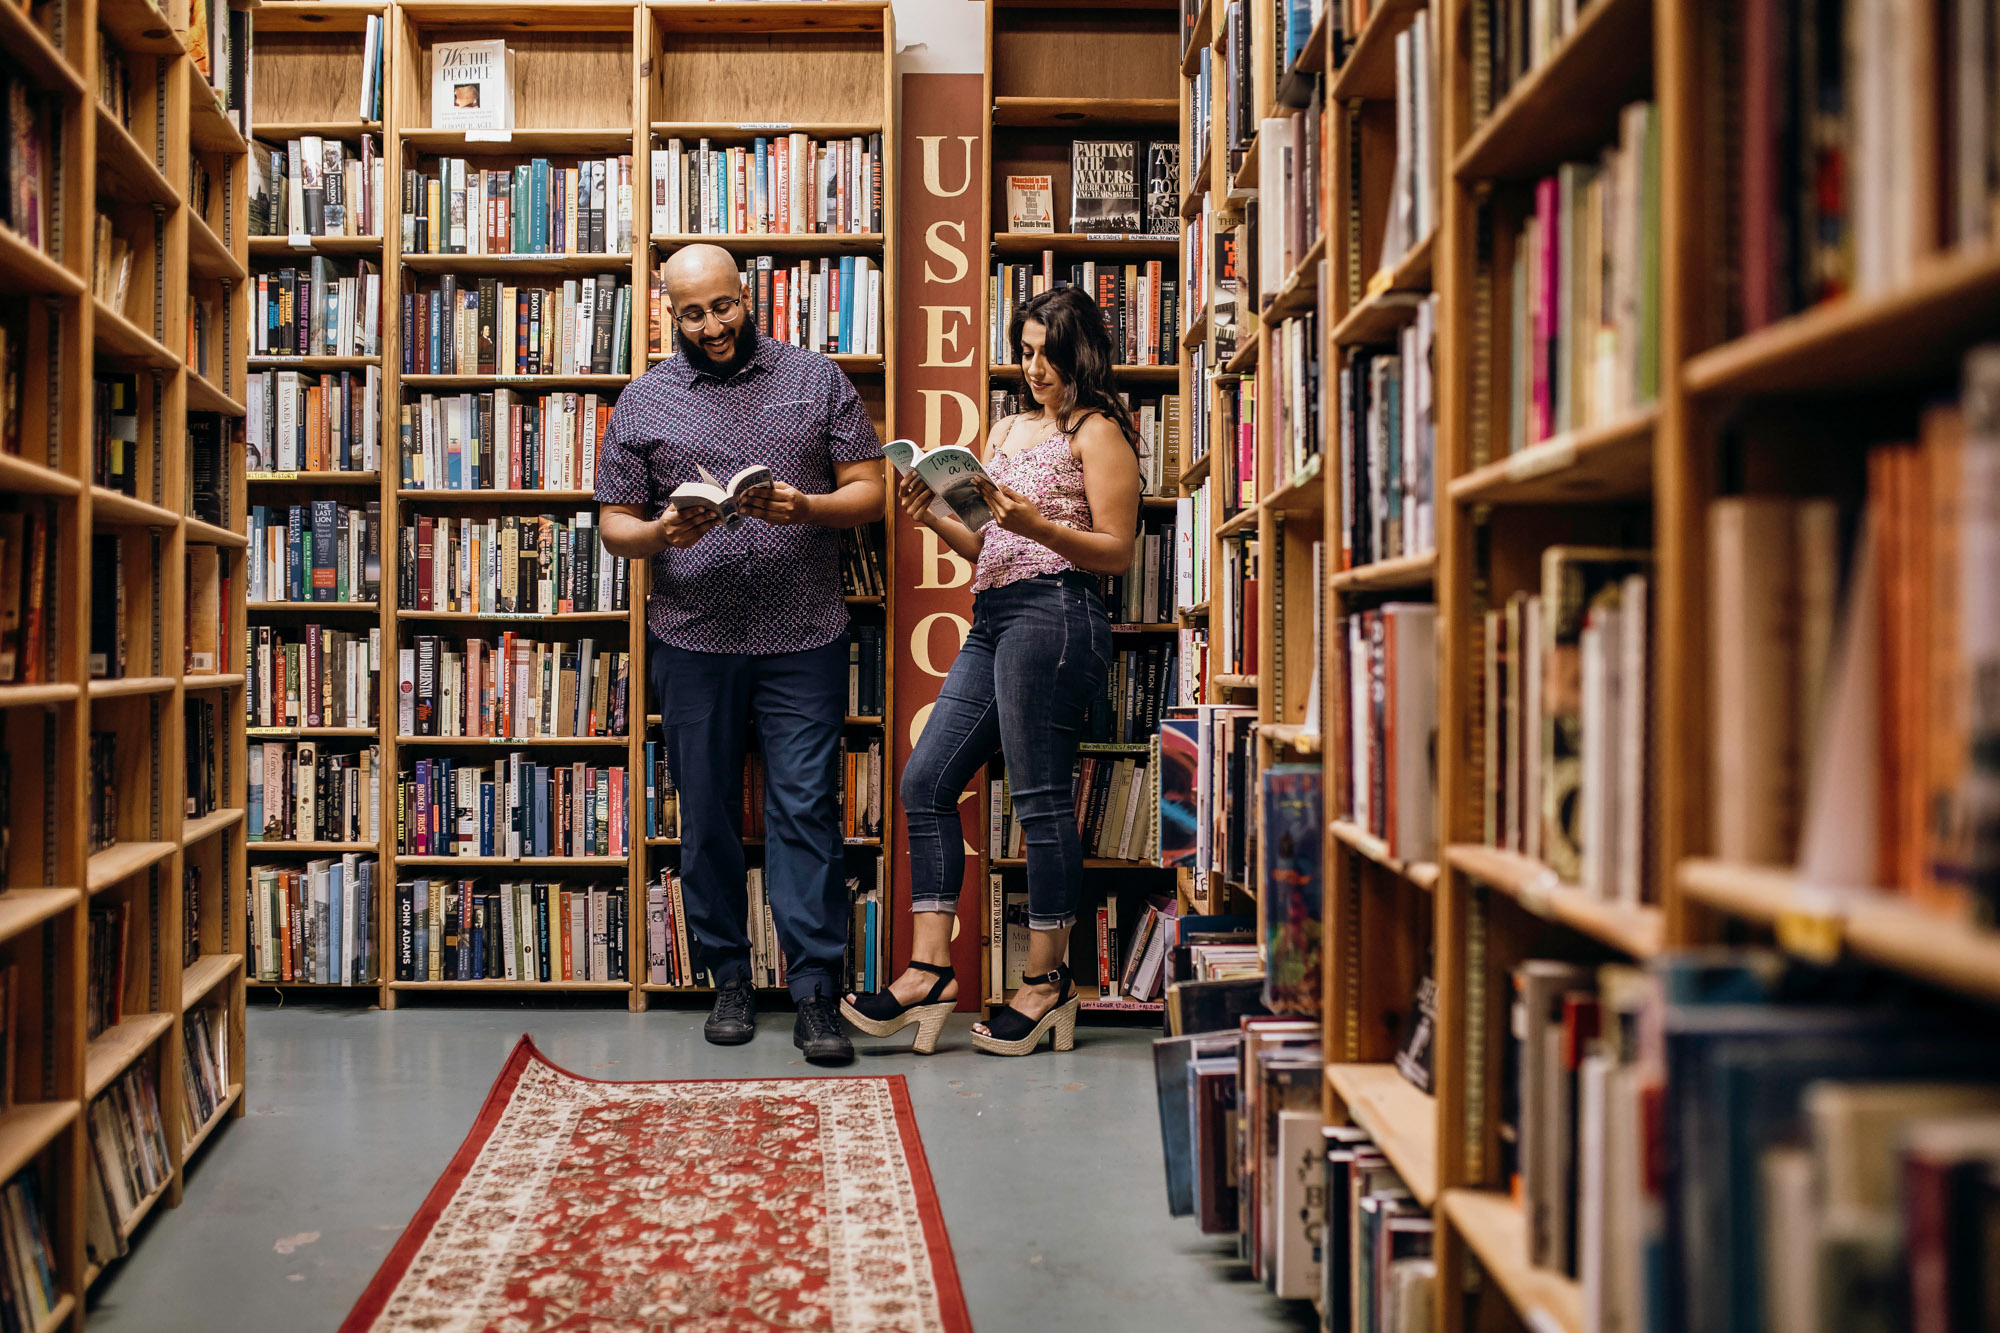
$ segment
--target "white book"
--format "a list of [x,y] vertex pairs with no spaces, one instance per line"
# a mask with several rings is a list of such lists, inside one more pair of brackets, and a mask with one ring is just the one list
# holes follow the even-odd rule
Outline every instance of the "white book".
[[431,129],[477,133],[484,139],[512,129],[510,53],[503,38],[480,41],[438,43],[432,52]]
[[1308,1300],[1320,1292],[1319,1239],[1325,1216],[1322,1186],[1325,1169],[1321,1116],[1317,1111],[1281,1110],[1277,1116],[1274,1228],[1271,1240],[1270,1275],[1275,1296],[1284,1300]]
[[1125,812],[1123,816],[1120,842],[1116,853],[1120,859],[1136,859],[1146,854],[1146,826],[1139,814],[1148,791],[1147,770],[1135,764],[1134,772],[1129,782]]

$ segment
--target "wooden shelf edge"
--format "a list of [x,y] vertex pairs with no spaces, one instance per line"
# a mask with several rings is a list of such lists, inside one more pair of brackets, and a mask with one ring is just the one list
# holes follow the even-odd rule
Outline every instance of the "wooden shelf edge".
[[245,818],[246,811],[239,806],[216,811],[208,815],[190,819],[183,826],[181,845],[186,848],[233,826]]
[[1348,821],[1335,819],[1329,823],[1329,830],[1338,842],[1379,866],[1407,880],[1417,887],[1427,891],[1434,890],[1440,876],[1440,868],[1434,860],[1408,861],[1392,856],[1384,840]]
[[75,906],[79,900],[77,889],[58,887],[23,887],[10,889],[0,894],[0,943],[7,941]]
[[1521,1207],[1506,1195],[1487,1190],[1446,1189],[1441,1200],[1446,1219],[1461,1235],[1528,1327],[1556,1333],[1584,1333],[1582,1284],[1558,1272],[1533,1266],[1527,1259],[1527,1223]]
[[11,1179],[76,1120],[82,1108],[76,1100],[19,1103],[0,1115],[0,1178]]
[[1659,404],[1650,404],[1612,422],[1568,432],[1536,443],[1452,480],[1447,489],[1452,500],[1461,503],[1550,503],[1631,498],[1651,492],[1654,444],[1661,413]]
[[1334,1064],[1325,1066],[1326,1083],[1345,1106],[1352,1121],[1368,1133],[1422,1205],[1431,1207],[1437,1193],[1437,1111],[1435,1099],[1408,1082],[1392,1064]]
[[245,956],[240,953],[205,955],[185,971],[183,976],[181,1006],[183,1014],[195,1007],[212,991],[245,965]]
[[127,1017],[89,1042],[86,1059],[85,1100],[93,1100],[163,1035],[170,1030],[175,1020],[173,1013],[155,1012]]
[[1437,559],[1435,550],[1383,560],[1337,572],[1329,576],[1329,587],[1336,592],[1415,590],[1428,588],[1434,582]]
[[1510,851],[1473,844],[1453,844],[1445,850],[1448,865],[1506,894],[1531,913],[1558,922],[1638,959],[1653,957],[1665,946],[1665,913],[1655,905],[1629,905],[1602,898],[1580,886],[1562,881],[1546,864]]
[[165,841],[150,842],[120,842],[93,854],[88,859],[86,871],[86,887],[92,895],[133,876],[168,858],[180,849],[180,843]]
[[208,1142],[217,1128],[230,1117],[230,1113],[243,1094],[243,1085],[240,1081],[231,1084],[225,1095],[207,1121],[189,1137],[182,1150],[183,1169],[196,1152]]

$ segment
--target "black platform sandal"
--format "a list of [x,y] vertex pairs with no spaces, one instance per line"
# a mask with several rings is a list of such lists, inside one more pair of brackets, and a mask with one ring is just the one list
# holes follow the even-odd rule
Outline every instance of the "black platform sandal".
[[945,1021],[955,1008],[955,1000],[941,998],[943,990],[954,978],[953,969],[912,960],[908,967],[934,975],[937,979],[924,999],[907,1006],[897,1000],[892,990],[888,988],[862,995],[853,1000],[843,999],[840,1006],[843,1017],[858,1030],[870,1036],[887,1037],[914,1023],[919,1027],[914,1046],[915,1053],[932,1054]]
[[1059,985],[1058,1002],[1038,1019],[1031,1019],[1008,1004],[995,1009],[985,1023],[990,1035],[973,1032],[973,1043],[981,1050],[998,1055],[1019,1056],[1034,1053],[1044,1032],[1053,1030],[1053,1049],[1058,1052],[1072,1050],[1080,997],[1072,990],[1070,969],[1065,965],[1044,974],[1022,977],[1024,985]]

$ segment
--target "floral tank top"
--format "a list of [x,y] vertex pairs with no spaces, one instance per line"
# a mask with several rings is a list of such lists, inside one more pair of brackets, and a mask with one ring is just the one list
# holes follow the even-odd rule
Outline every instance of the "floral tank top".
[[[1032,500],[1047,519],[1079,531],[1092,531],[1092,515],[1085,491],[1083,466],[1071,451],[1069,434],[1057,430],[1039,444],[1014,453],[998,452],[984,465],[993,479]],[[1061,573],[1075,566],[1050,548],[1021,535],[994,526],[987,528],[971,588],[976,592],[1041,575]]]

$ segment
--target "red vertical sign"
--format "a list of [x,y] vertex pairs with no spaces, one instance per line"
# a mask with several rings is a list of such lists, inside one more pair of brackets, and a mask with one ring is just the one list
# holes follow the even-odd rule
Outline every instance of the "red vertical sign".
[[[982,245],[986,192],[983,170],[982,74],[905,73],[902,77],[898,261],[895,418],[900,433],[929,449],[948,442],[977,446],[982,361],[978,344],[985,328],[986,278]],[[892,742],[895,774],[900,775],[971,621],[971,567],[925,528],[899,515],[895,577],[898,633]],[[981,1000],[979,944],[984,923],[976,854],[968,854],[953,952],[961,1009],[977,1009]],[[895,806],[893,895],[898,916],[908,911],[910,880],[906,817],[899,801]],[[983,842],[984,818],[971,788],[959,804],[970,849]],[[896,965],[908,962],[908,932],[897,930]]]

